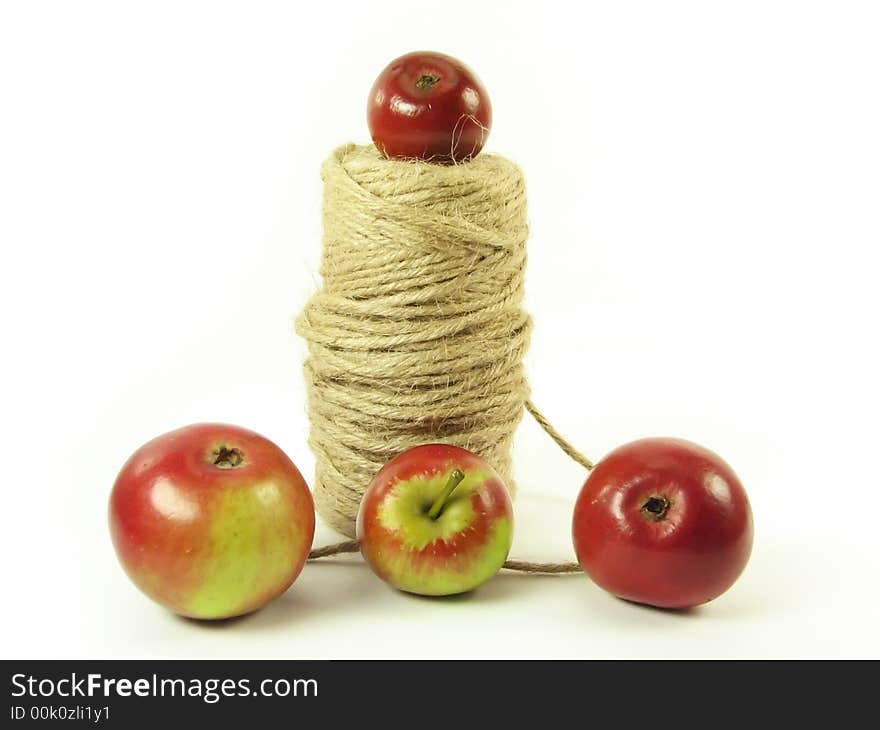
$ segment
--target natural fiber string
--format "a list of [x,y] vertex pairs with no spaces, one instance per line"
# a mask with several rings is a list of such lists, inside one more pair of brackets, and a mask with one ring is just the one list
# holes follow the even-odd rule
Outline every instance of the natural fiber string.
[[[304,366],[311,426],[309,442],[316,459],[314,491],[317,511],[331,527],[352,538],[362,494],[376,472],[391,457],[412,446],[428,442],[451,443],[471,450],[493,465],[513,492],[510,450],[515,430],[526,407],[549,435],[576,461],[589,469],[593,464],[563,439],[531,403],[522,363],[533,323],[522,305],[527,234],[525,184],[519,168],[503,158],[484,154],[464,164],[449,166],[384,159],[373,146],[347,145],[336,150],[321,168],[324,185],[322,287],[309,301],[296,323],[298,333],[308,341],[309,355]],[[566,572],[573,564],[536,564],[511,561],[508,568],[536,572]],[[336,554],[331,546],[314,551],[312,558]]]
[[[578,562],[537,562],[517,560],[507,560],[503,565],[503,569],[534,574],[571,574],[583,572]],[[528,411],[542,428],[560,447],[567,455],[590,471],[594,466],[593,462],[586,457],[559,434],[542,413],[528,400],[525,405]],[[358,540],[348,540],[314,549],[310,551],[308,559],[313,560],[343,554],[360,552]]]
[[562,437],[539,410],[534,405],[531,400],[527,400],[524,405],[529,412],[538,424],[554,441],[562,450],[569,457],[589,471],[594,468],[594,463]]
[[[536,574],[558,574],[579,573],[583,571],[577,562],[543,563],[515,560],[507,560],[503,565],[503,569]],[[359,543],[355,540],[349,540],[315,549],[310,552],[308,560],[312,560],[342,554],[347,554],[359,552]]]
[[461,166],[386,160],[374,148],[349,145],[336,150],[323,166],[324,193],[323,286],[309,301],[297,322],[297,331],[308,341],[309,355],[304,367],[311,427],[309,442],[317,460],[314,489],[317,511],[333,528],[352,538],[362,494],[377,470],[391,457],[412,446],[433,441],[462,446],[490,462],[513,492],[510,447],[529,392],[522,364],[532,324],[522,306],[527,233],[525,183],[517,166],[502,158],[485,154]]

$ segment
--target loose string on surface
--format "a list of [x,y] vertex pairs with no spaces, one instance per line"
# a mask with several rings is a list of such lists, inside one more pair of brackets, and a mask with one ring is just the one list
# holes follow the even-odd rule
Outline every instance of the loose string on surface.
[[[582,572],[581,566],[577,562],[544,563],[515,560],[507,560],[503,565],[503,569],[535,574],[565,574]],[[310,552],[308,560],[313,560],[343,554],[347,554],[359,552],[359,543],[355,540],[349,540],[315,549]]]
[[[310,428],[309,442],[316,459],[314,490],[316,509],[325,522],[344,535],[354,538],[356,517],[364,491],[377,471],[391,458],[410,447],[429,442],[454,444],[477,454],[493,466],[513,494],[511,445],[525,408],[571,459],[590,470],[593,463],[561,437],[530,400],[523,362],[533,324],[522,307],[527,235],[525,180],[518,167],[501,157],[484,154],[464,164],[445,166],[422,162],[384,159],[373,146],[346,145],[337,149],[324,164],[322,288],[313,295],[296,321],[297,332],[307,341],[309,352],[304,367]],[[539,573],[579,572],[577,563],[534,563],[508,560],[508,569]],[[349,541],[311,551],[310,560],[357,550],[357,542]]]

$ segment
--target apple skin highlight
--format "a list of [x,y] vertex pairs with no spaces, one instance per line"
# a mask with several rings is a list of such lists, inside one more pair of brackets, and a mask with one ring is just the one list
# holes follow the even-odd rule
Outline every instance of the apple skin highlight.
[[[393,586],[403,591],[430,596],[450,595],[473,590],[496,574],[504,564],[512,542],[513,512],[506,486],[490,466],[467,450],[444,444],[430,444],[413,448],[392,459],[378,472],[364,495],[357,521],[357,533],[363,557],[377,575]],[[427,514],[449,482],[456,468],[464,477],[445,501],[436,520]]]

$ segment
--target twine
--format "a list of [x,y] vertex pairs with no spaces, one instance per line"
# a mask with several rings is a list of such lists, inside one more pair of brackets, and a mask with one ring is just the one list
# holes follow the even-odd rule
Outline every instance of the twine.
[[[460,165],[441,166],[424,162],[384,159],[373,146],[346,145],[337,149],[324,164],[322,288],[313,295],[296,321],[297,332],[307,341],[309,353],[304,366],[310,424],[309,444],[316,458],[314,493],[317,512],[327,524],[348,537],[355,536],[355,522],[363,493],[380,466],[405,449],[431,441],[464,447],[490,462],[513,494],[510,449],[524,407],[571,458],[589,469],[593,464],[563,439],[532,404],[522,364],[533,322],[522,308],[527,234],[525,182],[520,169],[502,157],[485,154]],[[504,567],[531,572],[579,572],[576,563],[544,564],[509,561]],[[353,540],[313,551],[310,559],[357,550]]]
[[[507,560],[502,567],[507,570],[538,574],[566,574],[583,572],[580,566],[577,562],[560,562],[544,563],[516,560]],[[359,552],[359,543],[355,540],[349,540],[314,549],[310,552],[308,560],[313,560],[343,554],[347,554]]]

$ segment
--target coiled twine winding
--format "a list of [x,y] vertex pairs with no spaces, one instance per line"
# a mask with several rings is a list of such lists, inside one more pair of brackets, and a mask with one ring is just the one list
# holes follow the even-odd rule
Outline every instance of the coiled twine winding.
[[448,166],[384,159],[373,146],[346,145],[336,150],[323,165],[324,196],[323,221],[322,288],[311,297],[296,323],[297,332],[307,340],[309,352],[304,367],[311,427],[309,442],[316,459],[314,494],[318,513],[334,529],[353,538],[360,499],[373,476],[387,460],[411,446],[429,442],[451,443],[474,451],[492,465],[512,491],[511,454],[512,439],[530,394],[522,363],[528,345],[532,320],[522,308],[527,233],[525,180],[518,167],[503,158],[484,154],[464,164]]

